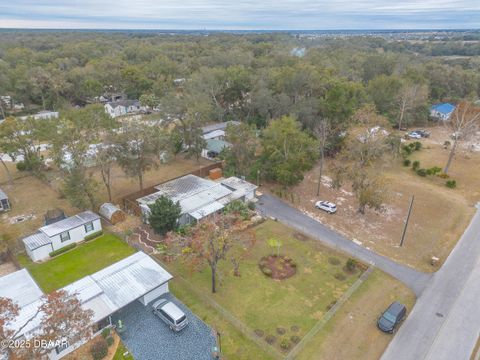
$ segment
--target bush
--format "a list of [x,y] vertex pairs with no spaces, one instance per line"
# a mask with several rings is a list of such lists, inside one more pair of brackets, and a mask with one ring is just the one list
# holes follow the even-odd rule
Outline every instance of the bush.
[[26,171],[27,169],[27,164],[23,161],[19,161],[16,165],[17,170],[20,171]]
[[349,258],[346,262],[346,269],[350,272],[354,272],[357,267],[357,261],[355,259],[351,258]]
[[70,244],[60,249],[50,252],[49,255],[50,257],[54,257],[61,254],[66,252],[76,247],[77,244],[75,243],[71,244]]
[[445,173],[442,172],[437,175],[437,176],[443,179],[445,179],[449,178],[449,175]]
[[413,151],[413,149],[406,145],[404,145],[402,146],[402,150],[404,157],[410,156]]
[[111,329],[110,328],[107,328],[103,329],[101,333],[102,337],[106,339],[106,338],[110,336],[111,332]]
[[108,336],[106,339],[106,340],[108,347],[112,346],[114,342],[114,338],[112,336]]
[[91,353],[93,360],[100,360],[104,358],[108,353],[108,344],[106,340],[102,337],[101,337],[93,343],[90,349],[90,353]]
[[406,158],[403,162],[403,166],[408,167],[411,165],[411,160],[407,159]]
[[284,338],[285,339],[282,339],[280,343],[280,347],[284,350],[288,350],[290,347],[290,343],[288,339]]
[[239,200],[236,200],[225,206],[224,211],[226,213],[231,213],[239,215],[243,220],[247,220],[249,217],[249,209],[245,203]]
[[271,344],[275,343],[276,339],[276,337],[272,335],[268,335],[265,338],[265,340],[268,344],[273,345]]
[[247,203],[247,205],[248,209],[253,210],[251,211],[255,210],[256,206],[254,202],[250,201]]
[[296,336],[297,335],[292,335],[290,338],[291,342],[295,344],[298,344],[300,341],[301,340],[300,337]]
[[420,177],[425,177],[427,174],[427,170],[422,168],[417,170],[416,171],[417,175],[422,176]]
[[284,335],[286,333],[286,329],[281,327],[277,327],[276,330],[277,334],[282,335]]
[[292,325],[290,329],[292,332],[298,332],[300,330],[299,326],[295,325]]
[[447,180],[445,184],[448,188],[456,188],[457,184],[456,185],[456,180]]
[[427,174],[430,175],[435,175],[439,174],[442,170],[440,167],[436,166],[433,167],[428,169],[427,170]]
[[415,151],[419,151],[422,147],[422,143],[418,141],[417,141],[413,143],[414,145],[414,149]]
[[98,231],[94,233],[90,234],[86,236],[85,235],[84,241],[88,241],[96,238],[102,235],[103,235],[103,231],[101,230],[99,231]]
[[412,166],[412,170],[417,171],[415,170],[419,169],[420,165],[420,162],[416,160],[417,161],[413,161]]

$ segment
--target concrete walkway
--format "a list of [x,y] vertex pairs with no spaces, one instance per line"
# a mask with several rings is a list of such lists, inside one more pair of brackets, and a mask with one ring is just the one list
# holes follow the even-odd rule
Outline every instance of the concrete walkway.
[[433,276],[432,280],[417,301],[413,309],[383,355],[382,360],[418,360],[422,359],[435,360],[468,360],[474,348],[479,335],[480,327],[480,309],[479,305],[480,293],[480,211],[477,211],[470,224],[441,269]]
[[292,207],[280,199],[268,194],[262,195],[257,203],[257,208],[267,216],[274,217],[279,221],[324,243],[328,246],[335,248],[376,267],[396,278],[404,283],[411,288],[418,297],[422,292],[433,275],[417,271],[407,266],[398,263],[352,242],[338,233],[298,210]]

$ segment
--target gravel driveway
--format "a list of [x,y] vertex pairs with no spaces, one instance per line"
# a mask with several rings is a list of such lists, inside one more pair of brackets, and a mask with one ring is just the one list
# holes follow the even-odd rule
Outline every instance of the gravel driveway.
[[152,313],[151,304],[146,307],[137,300],[112,316],[112,319],[116,324],[120,318],[125,326],[125,331],[121,336],[122,340],[136,360],[184,360],[212,360],[211,350],[216,344],[212,329],[192,313],[190,310],[171,294],[162,295],[172,301],[184,311],[189,321],[189,325],[179,333],[174,332],[159,318]]

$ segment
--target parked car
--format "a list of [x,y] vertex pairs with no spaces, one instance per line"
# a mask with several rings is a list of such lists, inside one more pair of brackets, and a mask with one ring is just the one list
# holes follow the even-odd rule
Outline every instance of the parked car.
[[315,207],[318,209],[320,209],[332,214],[336,213],[337,209],[337,206],[333,203],[326,201],[319,201],[315,203]]
[[399,325],[406,317],[406,306],[398,302],[394,302],[382,313],[377,322],[378,328],[384,332],[389,333],[393,333]]
[[207,156],[210,158],[214,158],[218,157],[219,153],[217,151],[211,150],[207,152]]
[[188,320],[185,313],[176,305],[172,302],[166,299],[160,299],[152,304],[153,313],[161,319],[169,326],[172,331],[178,332],[185,328],[188,324]]
[[419,134],[422,138],[426,138],[430,137],[430,132],[427,131],[422,129],[418,129],[414,131],[415,133]]
[[409,133],[408,132],[408,137],[412,139],[421,139],[422,137],[421,135],[414,131],[413,131]]

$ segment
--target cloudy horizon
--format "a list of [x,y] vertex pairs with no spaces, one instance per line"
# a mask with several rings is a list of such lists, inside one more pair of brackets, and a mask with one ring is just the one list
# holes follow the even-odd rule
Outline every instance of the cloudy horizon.
[[133,2],[125,0],[105,0],[101,2],[93,0],[18,0],[14,1],[0,0],[0,28],[90,29],[161,29],[184,30],[202,29],[215,30],[300,30],[403,29],[480,29],[480,7],[476,0],[405,0],[400,3],[384,0],[332,0],[328,1],[296,0],[240,0],[233,2],[214,0],[183,0],[180,4],[169,1],[141,0]]

